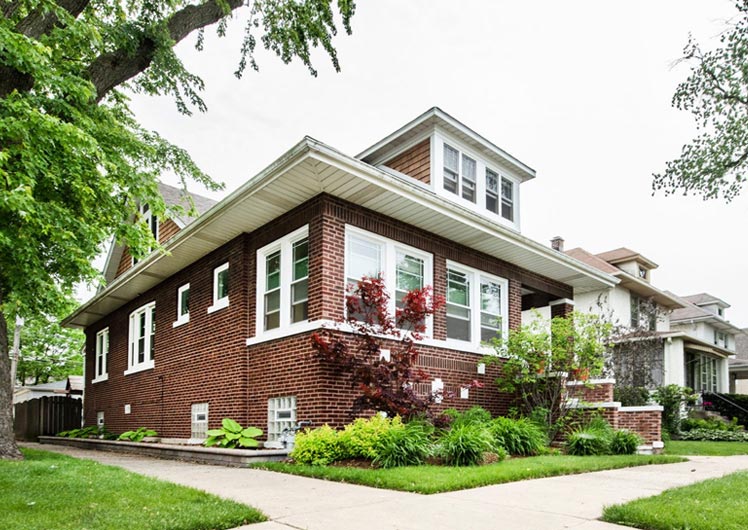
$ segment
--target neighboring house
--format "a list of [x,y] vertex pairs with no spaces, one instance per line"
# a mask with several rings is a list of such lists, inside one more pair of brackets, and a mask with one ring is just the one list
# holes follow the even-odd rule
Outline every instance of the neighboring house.
[[633,250],[623,247],[595,255],[580,248],[571,249],[565,253],[617,278],[621,281],[613,287],[595,292],[580,293],[575,299],[577,309],[603,315],[617,325],[630,330],[632,338],[620,341],[619,346],[624,351],[638,347],[634,342],[651,338],[649,349],[661,357],[661,362],[654,363],[651,378],[655,385],[675,384],[692,388],[698,391],[726,392],[728,388],[728,358],[735,353],[735,336],[740,330],[724,319],[724,312],[729,305],[713,296],[705,294],[681,297],[652,285],[652,274],[657,264]]
[[748,394],[748,328],[744,328],[741,333],[736,335],[735,339],[736,345],[736,358],[729,361],[730,379],[729,393]]
[[[106,270],[109,285],[65,320],[68,325],[84,328],[87,336],[85,424],[104,422],[114,432],[141,426],[155,428],[165,437],[198,438],[226,417],[266,429],[270,441],[298,420],[339,425],[349,421],[356,393],[348,378],[314,359],[310,334],[343,318],[346,287],[365,275],[382,274],[390,291],[392,310],[406,289],[428,285],[448,303],[430,320],[425,339],[417,345],[420,365],[433,377],[430,389],[452,390],[458,397],[442,406],[484,406],[496,414],[506,412],[511,397],[496,391],[497,367],[482,365],[483,341],[520,325],[522,310],[542,307],[555,316],[569,313],[575,296],[612,287],[619,279],[531,240],[520,234],[521,184],[535,177],[535,171],[439,109],[433,108],[353,158],[308,136],[196,220],[182,226],[167,220],[155,226],[168,254],[153,253],[133,266],[126,249],[113,249]],[[460,388],[471,379],[484,383],[483,388]]]
[[40,384],[27,386],[16,386],[13,397],[13,403],[16,404],[38,398],[52,396],[68,396],[77,399],[82,399],[84,380],[83,376],[70,376],[63,380]]
[[683,343],[684,371],[685,385],[697,391],[716,392],[729,392],[729,357],[735,355],[736,337],[742,333],[741,329],[726,320],[725,314],[730,305],[718,298],[706,293],[693,295],[680,297],[685,307],[675,310],[671,315],[671,328],[674,340],[680,337]]

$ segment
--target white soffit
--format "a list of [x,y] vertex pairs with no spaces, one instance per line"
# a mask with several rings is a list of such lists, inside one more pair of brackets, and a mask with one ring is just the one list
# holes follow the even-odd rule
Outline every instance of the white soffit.
[[170,276],[243,233],[250,233],[323,192],[354,203],[517,265],[525,269],[569,285],[577,292],[602,289],[618,283],[617,279],[538,243],[437,195],[417,182],[382,171],[307,137],[268,167],[173,237],[165,246],[168,255],[154,253],[123,274],[64,321],[68,326],[85,327],[145,292]]

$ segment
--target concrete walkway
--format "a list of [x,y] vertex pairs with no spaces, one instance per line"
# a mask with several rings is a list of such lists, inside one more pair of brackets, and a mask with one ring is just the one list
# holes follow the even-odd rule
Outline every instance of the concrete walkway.
[[718,457],[692,457],[691,461],[678,464],[647,466],[518,482],[427,496],[324,481],[258,470],[201,465],[65,447],[33,444],[23,444],[29,447],[58,452],[121,467],[134,472],[197,488],[256,507],[268,515],[271,521],[242,528],[248,530],[280,530],[299,529],[322,530],[379,529],[422,530],[488,528],[528,530],[552,530],[572,528],[579,530],[610,530],[624,528],[598,521],[605,505],[624,502],[639,497],[655,495],[666,489],[689,484],[748,468],[748,456]]

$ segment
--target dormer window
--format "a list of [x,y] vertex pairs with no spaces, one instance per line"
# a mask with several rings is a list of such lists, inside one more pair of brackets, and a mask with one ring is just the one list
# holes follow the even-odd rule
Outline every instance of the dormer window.
[[[149,228],[155,240],[158,241],[158,220],[156,216],[152,212],[148,204],[143,204],[139,206],[139,211],[141,219],[144,221]],[[139,261],[133,257],[132,260],[132,264],[134,265]],[[150,251],[154,250],[152,246],[149,250]]]
[[476,160],[448,145],[444,143],[444,174],[443,185],[445,190],[460,196],[468,201],[476,203],[476,186],[477,164]]
[[[496,214],[500,214],[504,218],[510,221],[514,222],[514,195],[513,184],[510,180],[500,176],[493,170],[486,168],[486,209]],[[499,203],[499,185],[501,195]]]
[[646,269],[643,267],[639,266],[638,269],[638,274],[640,279],[646,279],[647,277],[647,269]]
[[725,318],[724,317],[724,308],[720,307],[718,307],[717,312],[718,316]]
[[514,220],[514,199],[513,182],[503,177],[501,179],[502,205],[502,209],[501,214],[504,218],[513,222]]

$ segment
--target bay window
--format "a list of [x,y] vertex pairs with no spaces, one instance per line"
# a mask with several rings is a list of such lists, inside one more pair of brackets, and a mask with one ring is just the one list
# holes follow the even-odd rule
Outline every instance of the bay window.
[[489,341],[495,337],[504,335],[508,328],[507,316],[508,306],[508,284],[506,280],[458,264],[448,263],[447,272],[447,339],[477,344]]
[[257,335],[276,329],[284,328],[308,320],[308,290],[309,256],[308,228],[306,226],[257,251],[257,276],[258,280],[257,301]]
[[131,373],[147,369],[153,368],[154,364],[155,336],[155,302],[152,302],[132,312],[129,319],[129,338],[128,369],[125,374]]

